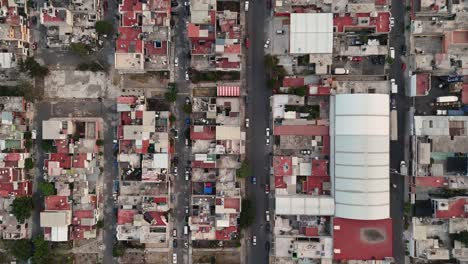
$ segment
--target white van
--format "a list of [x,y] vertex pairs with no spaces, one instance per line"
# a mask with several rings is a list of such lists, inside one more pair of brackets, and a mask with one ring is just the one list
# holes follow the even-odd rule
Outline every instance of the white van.
[[395,81],[395,79],[392,79],[390,80],[391,84],[391,92],[394,94],[398,93],[398,87]]
[[266,211],[266,222],[269,222],[270,220],[270,218],[269,211]]
[[184,227],[184,235],[188,235],[189,229],[189,228],[186,224]]
[[392,59],[395,59],[395,49],[392,47],[390,47],[389,52],[390,50],[389,55]]
[[349,70],[344,68],[335,68],[334,70],[334,74],[339,75],[349,74]]

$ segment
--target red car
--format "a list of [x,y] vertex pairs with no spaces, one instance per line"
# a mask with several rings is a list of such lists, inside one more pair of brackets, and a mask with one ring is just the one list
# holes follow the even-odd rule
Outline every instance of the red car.
[[245,47],[248,49],[250,46],[250,42],[248,36],[245,40]]
[[353,56],[352,61],[358,62],[362,61],[362,57],[354,57]]
[[402,63],[401,67],[402,71],[405,71],[406,69],[406,63]]
[[269,184],[266,184],[265,187],[265,194],[269,194],[270,189]]

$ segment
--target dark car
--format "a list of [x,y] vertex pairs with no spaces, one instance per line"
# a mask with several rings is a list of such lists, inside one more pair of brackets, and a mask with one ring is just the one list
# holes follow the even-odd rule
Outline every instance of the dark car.
[[173,248],[177,248],[177,241],[175,238],[173,241]]
[[256,178],[257,177],[253,176],[251,178],[251,183],[255,185],[256,183]]
[[270,250],[270,244],[267,240],[265,243],[265,250],[268,251]]
[[190,125],[191,121],[189,117],[188,116],[185,120],[185,124],[188,125]]
[[266,232],[270,232],[270,225],[268,222],[265,226]]
[[406,45],[402,44],[404,45],[401,45],[401,52],[404,56],[408,55],[406,53],[407,49],[406,51]]

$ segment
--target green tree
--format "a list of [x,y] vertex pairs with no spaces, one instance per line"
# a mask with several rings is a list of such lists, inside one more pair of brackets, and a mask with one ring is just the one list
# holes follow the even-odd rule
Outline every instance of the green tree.
[[177,95],[178,91],[176,87],[170,85],[169,87],[169,91],[164,94],[165,99],[170,102],[175,102],[177,98]]
[[461,231],[463,232],[453,234],[452,237],[453,240],[456,240],[461,242],[466,245],[468,245],[468,231]]
[[393,64],[394,63],[394,59],[389,56],[386,57],[386,62],[389,64]]
[[115,244],[113,248],[113,256],[116,257],[122,257],[125,253],[125,245],[123,243],[119,242]]
[[307,87],[305,86],[301,86],[303,87],[297,87],[292,90],[292,93],[299,96],[306,96],[307,92]]
[[90,47],[88,45],[81,43],[71,43],[69,47],[71,51],[81,57],[84,57],[88,55],[91,51]]
[[53,153],[54,151],[53,141],[51,140],[42,140],[41,146],[44,152],[49,153]]
[[53,184],[48,182],[43,182],[39,183],[38,187],[41,191],[44,196],[56,195],[55,194],[55,188]]
[[27,57],[26,60],[19,60],[18,65],[21,72],[25,72],[32,77],[44,77],[49,74],[49,71],[47,67],[43,66],[42,66],[32,57]]
[[255,220],[255,208],[253,204],[250,200],[246,199],[243,199],[241,205],[242,211],[241,209],[240,218],[240,228],[246,228],[250,226]]
[[183,107],[183,111],[188,114],[192,113],[192,104],[190,103],[188,104],[184,104]]
[[264,63],[266,71],[272,71],[277,65],[279,61],[279,59],[275,56],[273,56],[269,54],[268,54],[264,56]]
[[31,139],[27,139],[25,142],[25,148],[29,150],[32,148],[33,143]]
[[31,131],[27,131],[25,132],[24,132],[23,136],[25,140],[32,139],[32,132]]
[[22,223],[31,216],[31,212],[33,208],[33,202],[32,197],[29,197],[26,196],[22,197],[16,197],[12,204],[12,209],[11,213],[15,216],[18,221],[18,222]]
[[29,169],[27,170],[34,168],[34,163],[32,158],[26,158],[25,161],[25,169]]
[[176,122],[176,118],[175,115],[171,114],[169,118],[169,122],[172,124],[174,124]]
[[15,240],[10,244],[8,246],[10,252],[15,258],[19,260],[26,261],[33,255],[33,245],[31,241],[32,240],[28,240],[22,239],[20,240]]
[[96,224],[96,227],[99,228],[103,228],[104,226],[104,221],[102,220],[98,220]]
[[251,169],[249,161],[245,159],[245,160],[242,161],[240,168],[236,171],[237,177],[242,178],[247,178],[251,173]]
[[102,139],[98,139],[97,141],[96,139],[96,145],[99,146],[103,146],[104,145],[104,141]]
[[407,6],[406,7],[406,11],[410,11],[411,10],[411,6],[409,5]]
[[45,239],[41,236],[40,236],[33,239],[34,247],[34,253],[32,257],[32,263],[37,264],[44,264],[48,263],[49,259],[49,246],[48,242],[44,240]]
[[112,33],[113,29],[113,27],[111,23],[107,21],[104,21],[100,20],[102,21],[97,21],[95,25],[96,32],[100,35],[109,35]]

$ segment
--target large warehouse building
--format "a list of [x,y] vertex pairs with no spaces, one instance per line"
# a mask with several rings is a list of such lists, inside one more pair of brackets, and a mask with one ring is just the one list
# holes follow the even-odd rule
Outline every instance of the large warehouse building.
[[335,216],[348,219],[363,220],[375,220],[390,218],[389,172],[389,96],[385,94],[340,94],[335,96],[333,126],[332,130],[334,134],[332,146],[331,175],[333,181],[335,202]]

